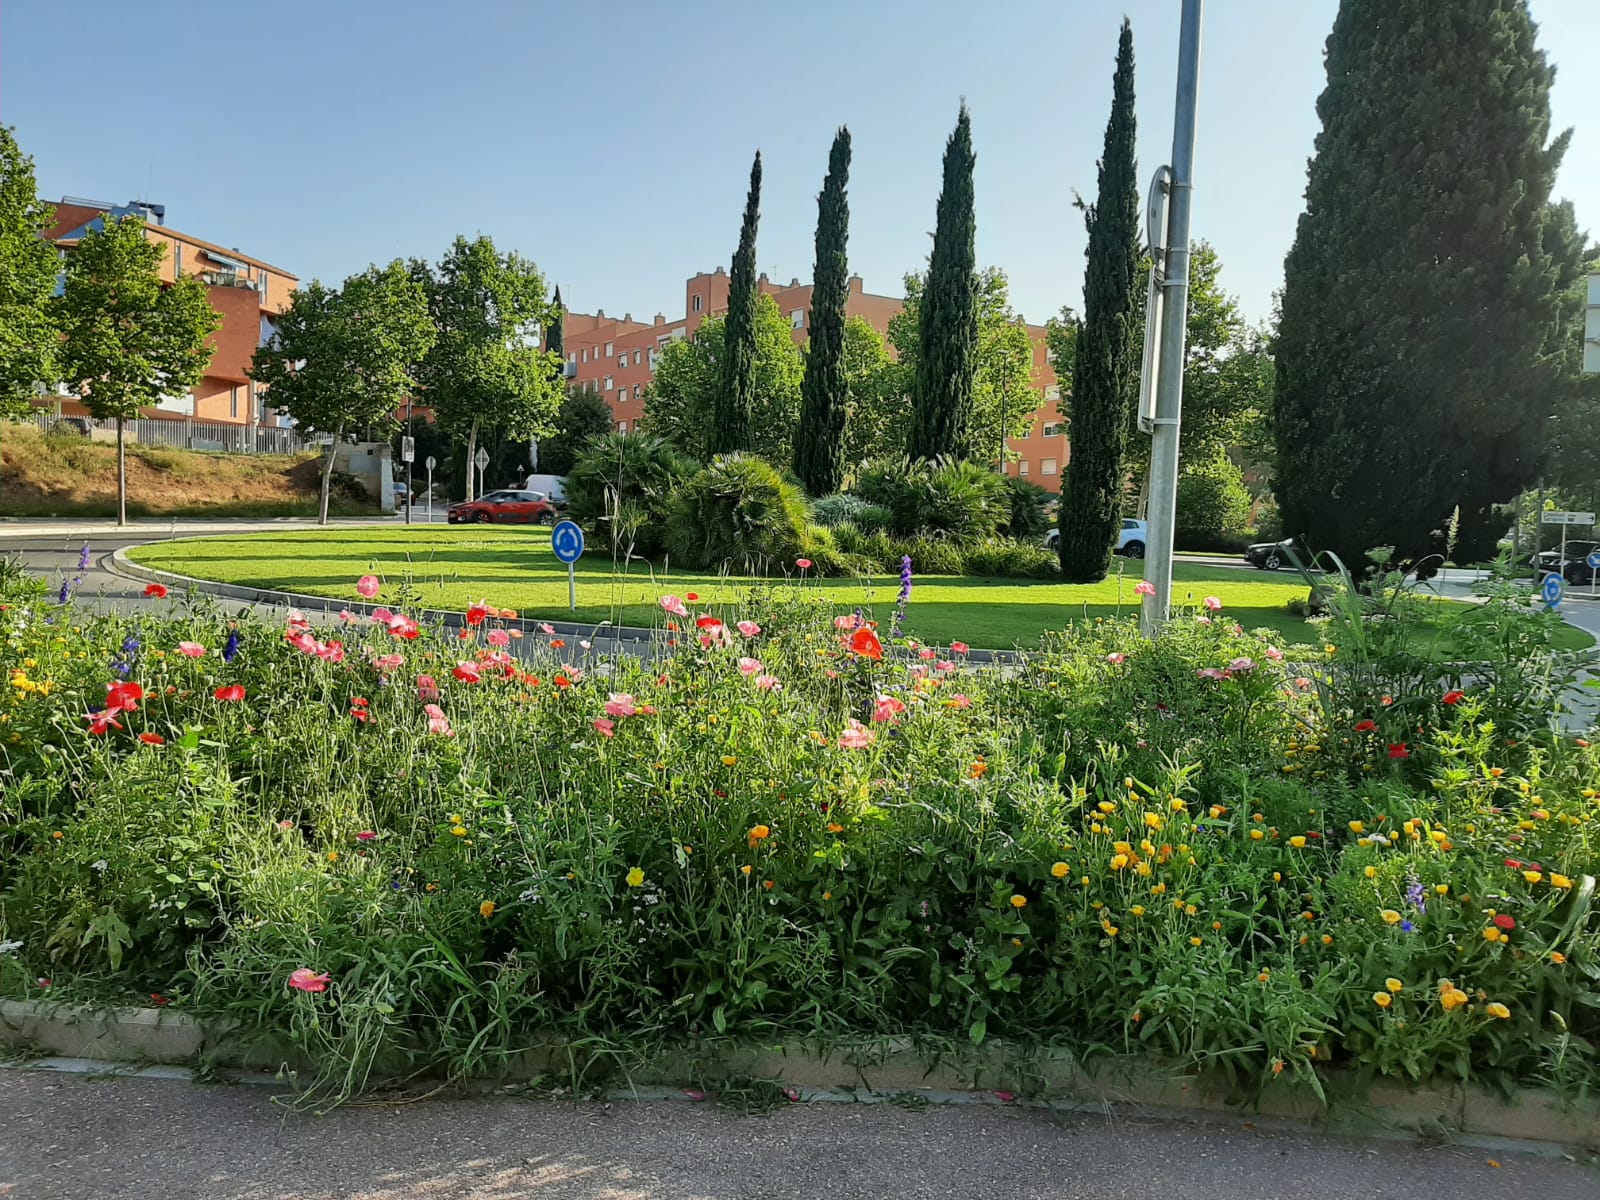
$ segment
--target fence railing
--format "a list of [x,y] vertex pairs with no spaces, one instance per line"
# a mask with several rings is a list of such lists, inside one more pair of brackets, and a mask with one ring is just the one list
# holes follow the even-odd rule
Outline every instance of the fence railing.
[[[144,445],[245,454],[278,454],[295,453],[308,448],[307,442],[293,429],[269,426],[244,425],[183,419],[136,418],[125,422],[125,435],[128,441]],[[47,412],[36,415],[36,423],[43,431],[58,427],[69,428],[98,440],[114,439],[116,421],[74,416],[57,417]]]

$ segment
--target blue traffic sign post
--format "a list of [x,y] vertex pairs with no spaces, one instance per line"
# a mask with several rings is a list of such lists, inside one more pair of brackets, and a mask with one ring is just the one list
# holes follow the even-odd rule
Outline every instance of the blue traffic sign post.
[[567,564],[569,571],[569,610],[576,610],[575,586],[575,564],[584,551],[585,542],[582,528],[571,520],[561,520],[551,530],[551,549],[558,560]]
[[1600,583],[1600,548],[1589,553],[1585,561],[1591,572],[1591,596],[1595,595],[1597,583]]
[[1546,575],[1541,584],[1540,593],[1547,608],[1553,611],[1559,608],[1565,592],[1565,582],[1562,576],[1556,573],[1551,573]]

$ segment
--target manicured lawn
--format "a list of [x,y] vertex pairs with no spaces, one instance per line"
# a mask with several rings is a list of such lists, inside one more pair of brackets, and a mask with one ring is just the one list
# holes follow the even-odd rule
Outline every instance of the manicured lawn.
[[[638,562],[615,566],[609,557],[589,553],[578,563],[578,609],[568,612],[566,570],[550,553],[546,529],[435,528],[334,530],[191,539],[140,547],[129,553],[136,562],[198,578],[356,600],[355,579],[370,569],[391,583],[410,582],[424,606],[459,610],[482,597],[526,616],[651,626],[661,617],[655,600],[664,593],[697,593],[705,604],[732,604],[764,581],[746,576],[693,574]],[[916,577],[905,626],[910,635],[937,642],[956,640],[993,648],[1036,645],[1041,633],[1070,621],[1135,611],[1133,591],[1142,563],[1118,559],[1123,574],[1093,585],[939,576]],[[1248,628],[1267,628],[1287,644],[1322,641],[1317,629],[1285,610],[1286,601],[1307,591],[1293,576],[1178,563],[1174,566],[1180,599],[1198,605],[1205,596],[1218,596],[1228,614]],[[863,607],[885,620],[895,601],[900,581],[886,575],[869,578],[807,579],[806,586],[824,589],[841,612]],[[1456,617],[1466,606],[1440,602],[1441,625]]]

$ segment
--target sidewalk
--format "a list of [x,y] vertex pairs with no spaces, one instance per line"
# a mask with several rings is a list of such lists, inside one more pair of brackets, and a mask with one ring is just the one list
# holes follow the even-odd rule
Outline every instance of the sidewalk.
[[643,1200],[789,1198],[932,1200],[1436,1200],[1442,1196],[1492,1200],[1537,1196],[1582,1197],[1600,1194],[1600,1175],[1593,1166],[1502,1149],[1334,1139],[1267,1131],[1247,1116],[1210,1126],[1065,1115],[1018,1107],[968,1106],[918,1110],[887,1104],[806,1103],[756,1117],[689,1102],[610,1103],[492,1098],[346,1107],[321,1118],[288,1114],[260,1087],[203,1086],[166,1080],[65,1077],[27,1071],[3,1071],[0,1082],[0,1197],[34,1200],[146,1200],[151,1196],[225,1200]]

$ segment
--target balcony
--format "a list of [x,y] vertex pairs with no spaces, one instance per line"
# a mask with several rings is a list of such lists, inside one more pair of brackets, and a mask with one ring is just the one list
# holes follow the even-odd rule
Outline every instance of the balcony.
[[209,286],[228,287],[235,287],[254,291],[258,290],[256,283],[243,275],[232,271],[205,271],[198,273],[198,277],[201,281]]

